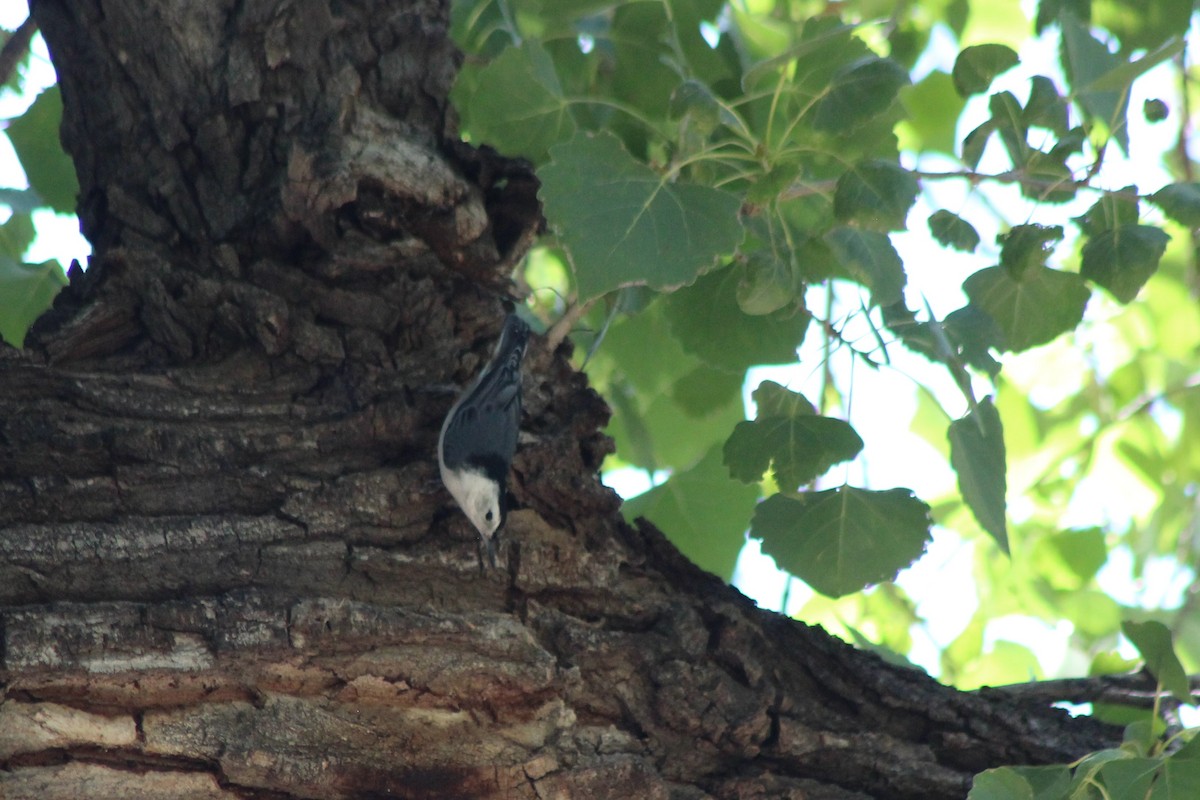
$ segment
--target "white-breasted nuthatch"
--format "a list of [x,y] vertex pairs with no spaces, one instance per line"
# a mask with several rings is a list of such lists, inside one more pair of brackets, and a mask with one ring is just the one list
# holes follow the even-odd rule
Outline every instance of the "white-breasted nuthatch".
[[516,448],[521,410],[521,364],[528,340],[529,327],[513,313],[506,319],[498,344],[491,360],[449,411],[441,429],[438,445],[438,459],[442,481],[459,506],[480,533],[490,564],[495,566],[495,538],[505,519],[505,498],[508,474]]

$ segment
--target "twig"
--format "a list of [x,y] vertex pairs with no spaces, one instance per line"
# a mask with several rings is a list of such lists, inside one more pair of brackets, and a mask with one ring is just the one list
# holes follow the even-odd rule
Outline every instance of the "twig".
[[[1154,678],[1144,671],[1125,675],[1112,675],[1083,678],[1060,679],[993,687],[983,687],[977,691],[982,694],[1000,693],[1021,701],[1039,702],[1048,705],[1058,702],[1083,703],[1111,703],[1152,709],[1157,693],[1157,684]],[[1190,677],[1190,687],[1193,692],[1200,691],[1200,676]]]
[[17,65],[28,51],[33,37],[37,29],[37,24],[30,15],[15,31],[11,33],[0,50],[0,84],[6,84]]
[[553,352],[571,331],[576,323],[587,313],[595,299],[584,303],[577,302],[570,306],[563,315],[545,334],[546,347],[549,352]]

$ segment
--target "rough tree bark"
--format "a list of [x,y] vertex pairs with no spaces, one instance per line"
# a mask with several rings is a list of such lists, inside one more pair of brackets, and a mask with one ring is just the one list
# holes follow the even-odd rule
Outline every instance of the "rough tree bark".
[[0,351],[0,797],[646,797],[963,798],[972,773],[995,764],[1064,761],[1115,741],[1114,732],[1051,710],[948,689],[755,606],[681,558],[656,529],[622,523],[617,498],[597,481],[607,408],[559,352],[535,343],[527,361],[525,419],[504,568],[480,575],[474,533],[437,481],[434,440],[453,393],[489,354],[510,287],[506,276],[540,226],[535,183],[525,167],[458,144],[446,97],[457,64],[443,1],[36,0],[33,9],[59,71],[65,107],[63,141],[78,166],[81,220],[96,254],[32,334],[26,351]]

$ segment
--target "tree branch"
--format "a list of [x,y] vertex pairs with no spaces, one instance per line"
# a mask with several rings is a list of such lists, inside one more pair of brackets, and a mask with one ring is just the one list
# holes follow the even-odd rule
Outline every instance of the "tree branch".
[[28,51],[33,37],[37,30],[37,25],[31,15],[14,31],[8,37],[0,51],[0,84],[7,84],[17,65]]

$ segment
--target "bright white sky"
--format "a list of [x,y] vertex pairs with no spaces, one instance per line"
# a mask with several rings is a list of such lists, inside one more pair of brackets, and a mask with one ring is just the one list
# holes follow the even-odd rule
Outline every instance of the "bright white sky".
[[[33,219],[39,235],[25,255],[25,260],[31,264],[57,258],[65,270],[75,258],[85,267],[91,250],[90,243],[80,234],[77,218],[73,215],[59,215],[47,209],[34,212]],[[21,115],[43,89],[54,84],[57,79],[43,40],[39,33],[34,39],[32,57],[26,80],[26,92],[20,95],[8,90],[0,91],[0,120],[6,120]],[[7,135],[0,138],[0,187],[27,188],[28,184]],[[8,0],[0,3],[0,27],[12,31],[28,17],[27,3]],[[0,223],[8,218],[9,214],[7,207],[0,207]]]
[[[955,491],[955,479],[942,457],[908,429],[916,406],[916,381],[934,388],[939,400],[954,417],[966,412],[965,402],[945,370],[899,348],[888,348],[893,367],[874,372],[844,354],[834,354],[835,378],[844,390],[851,388],[849,419],[867,444],[864,453],[850,465],[830,475],[832,484],[845,480],[873,488],[907,487],[928,501]],[[939,318],[963,305],[962,280],[979,268],[996,263],[994,209],[1000,209],[1006,225],[1029,221],[1029,207],[1015,187],[989,187],[990,208],[981,203],[980,192],[961,181],[928,181],[909,218],[909,232],[892,236],[909,274],[909,307],[920,310],[927,301]],[[918,605],[918,612],[928,620],[928,638],[917,637],[910,659],[938,675],[938,651],[959,634],[975,610],[971,571],[974,543],[955,532],[936,527],[928,553],[897,580]],[[1177,119],[1149,126],[1139,112],[1150,88],[1172,87],[1166,65],[1145,76],[1134,86],[1129,122],[1134,151],[1127,161],[1112,147],[1106,157],[1104,171],[1111,189],[1136,183],[1143,192],[1152,192],[1170,180],[1159,159],[1177,136]],[[1116,552],[1100,576],[1101,587],[1121,603],[1171,607],[1179,604],[1194,574],[1165,559],[1151,567],[1160,574],[1153,598],[1138,593],[1130,579],[1129,553]],[[987,629],[989,643],[1001,639],[1023,643],[1036,653],[1046,674],[1084,674],[1087,664],[1064,663],[1068,628],[1060,631],[1032,618],[1016,617],[993,622]],[[34,263],[56,257],[65,267],[73,258],[85,263],[91,247],[79,233],[76,218],[43,211],[34,216],[39,235],[25,259]],[[780,609],[789,579],[750,539],[742,552],[733,583],[766,608]],[[798,366],[752,369],[744,387],[748,417],[754,417],[750,394],[762,380],[771,379],[814,398],[820,395],[821,337],[815,332],[801,348]],[[984,242],[974,256],[949,252],[933,243],[924,220],[938,207],[968,216]],[[1063,85],[1052,41],[1030,40],[1021,53],[1022,65],[999,78],[992,91],[1008,89],[1021,98],[1027,97],[1029,76],[1045,73]],[[36,36],[25,96],[0,92],[0,120],[20,115],[40,90],[55,81],[54,71],[40,35]],[[1126,507],[1114,508],[1108,499],[1123,494],[1097,484],[1081,489],[1072,508],[1074,525],[1107,525],[1129,513]],[[957,48],[950,34],[943,32],[918,67],[918,77],[935,68],[950,71]],[[27,184],[7,137],[0,137],[0,186],[23,187]],[[1026,357],[1006,357],[1005,374],[1019,383],[1032,385],[1045,347]],[[1076,230],[1066,220],[1083,212],[1095,198],[1089,197],[1053,210],[1054,219],[1036,218],[1041,224],[1064,224],[1068,240],[1059,249],[1066,254]],[[623,470],[605,477],[626,498],[644,491],[651,483],[643,471]],[[0,3],[0,27],[14,29],[27,16],[24,2]],[[987,117],[985,98],[975,98],[959,128],[959,139]],[[980,164],[980,172],[1003,171],[1009,165],[994,139]],[[811,590],[793,579],[786,611],[794,611],[811,597]],[[848,337],[866,351],[873,347],[871,334],[862,323],[848,327]],[[919,164],[926,171],[953,171],[960,167],[951,160],[930,159]],[[1094,298],[1087,314],[1096,319],[1112,312],[1114,307]],[[850,308],[858,308],[857,296],[839,288]],[[981,397],[991,388],[983,381],[975,389]]]

